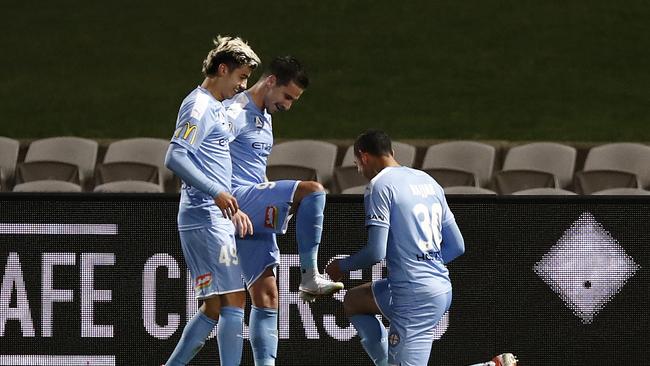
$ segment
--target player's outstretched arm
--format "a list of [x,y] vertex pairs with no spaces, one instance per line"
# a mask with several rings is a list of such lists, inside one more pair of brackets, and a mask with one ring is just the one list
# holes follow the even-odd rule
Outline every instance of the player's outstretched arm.
[[[332,264],[338,268],[331,268],[342,272],[338,276],[351,271],[369,267],[385,258],[389,231],[390,230],[386,227],[374,225],[370,225],[368,233],[368,243],[360,251],[349,257],[332,263]],[[332,279],[337,280],[331,274]],[[330,270],[326,272],[330,275]]]
[[456,223],[456,221],[442,227],[442,242],[441,255],[444,262],[446,264],[452,261],[456,258],[463,254],[465,250],[464,240],[459,228]]
[[171,170],[187,184],[196,188],[214,198],[217,205],[221,210],[224,216],[231,219],[238,209],[238,205],[236,199],[229,193],[224,191],[220,192],[217,184],[212,181],[200,170],[196,166],[193,161],[189,158],[187,149],[179,145],[172,142],[169,146],[165,159],[165,166]]

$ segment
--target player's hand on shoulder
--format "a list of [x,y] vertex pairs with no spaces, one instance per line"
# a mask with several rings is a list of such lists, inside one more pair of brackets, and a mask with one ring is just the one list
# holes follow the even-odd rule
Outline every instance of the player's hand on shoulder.
[[253,225],[250,219],[247,214],[240,210],[233,215],[232,220],[235,227],[237,233],[239,234],[240,238],[244,238],[247,235],[253,235]]
[[338,281],[342,280],[345,274],[341,269],[340,266],[340,259],[336,259],[330,263],[326,268],[325,271],[333,281]]
[[224,191],[218,194],[214,199],[216,205],[221,209],[223,216],[229,219],[232,219],[234,214],[238,212],[239,208],[236,198],[228,192]]

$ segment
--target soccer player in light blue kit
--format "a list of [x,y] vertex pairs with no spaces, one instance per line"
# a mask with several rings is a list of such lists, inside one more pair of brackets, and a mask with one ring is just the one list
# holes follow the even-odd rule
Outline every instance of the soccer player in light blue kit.
[[[368,267],[386,258],[388,270],[387,278],[353,288],[347,292],[344,302],[345,313],[357,330],[363,347],[376,365],[386,365],[419,366],[428,364],[435,326],[451,305],[452,289],[446,264],[464,253],[464,241],[453,215],[447,204],[443,190],[437,182],[424,172],[399,165],[394,158],[390,138],[382,131],[368,131],[357,138],[354,144],[355,162],[360,172],[370,180],[365,193],[364,200],[368,233],[368,244],[357,253],[347,258],[333,261],[326,270],[332,279],[339,280],[348,272]],[[390,328],[388,332],[374,314],[382,314],[390,320]]]
[[204,82],[189,94],[182,103],[176,123],[176,130],[171,140],[165,163],[183,182],[179,207],[178,224],[183,253],[193,281],[196,298],[204,301],[199,310],[187,324],[179,342],[167,362],[166,366],[187,365],[204,344],[212,329],[217,325],[217,339],[221,364],[231,366],[240,365],[243,342],[242,336],[245,298],[245,293],[234,239],[236,226],[241,237],[252,232],[252,225],[245,213],[238,209],[237,201],[231,193],[232,168],[229,149],[230,130],[221,101],[246,88],[248,77],[260,62],[259,58],[241,38],[217,37],[214,49],[210,51],[203,64]]
[[251,343],[256,365],[274,365],[277,351],[277,325],[278,293],[275,270],[279,263],[279,252],[275,235],[285,233],[291,214],[296,214],[296,232],[302,277],[299,290],[304,301],[312,301],[318,296],[329,295],[344,288],[342,283],[329,281],[320,275],[317,268],[317,256],[322,231],[325,194],[323,186],[319,182],[286,180],[271,182],[266,181],[266,165],[273,143],[271,114],[280,111],[287,111],[308,86],[309,80],[300,62],[292,56],[274,58],[258,82],[247,91],[226,102],[228,119],[232,123],[234,139],[230,146],[233,163],[233,193],[243,210],[249,214],[255,230],[254,236],[237,240],[237,248],[243,273],[252,301],[252,309],[249,322]]

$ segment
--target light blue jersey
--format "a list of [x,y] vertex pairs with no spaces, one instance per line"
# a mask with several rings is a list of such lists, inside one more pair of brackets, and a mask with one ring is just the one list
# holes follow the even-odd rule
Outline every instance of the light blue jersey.
[[253,224],[255,234],[244,239],[237,238],[237,248],[244,278],[249,287],[266,269],[278,266],[280,254],[275,234],[282,234],[286,232],[290,215],[291,204],[298,182],[290,181],[266,182],[266,172],[267,160],[273,145],[273,137],[271,115],[254,104],[248,92],[243,92],[224,102],[228,121],[232,126],[233,139],[230,145],[233,168],[233,194],[238,201],[241,210],[247,213]]
[[[229,142],[232,137],[222,103],[214,98],[209,91],[201,87],[196,87],[182,102],[176,123],[176,130],[171,142],[180,145],[189,151],[189,157],[199,170],[205,174],[209,180],[216,183],[219,191],[231,191],[232,166],[229,148]],[[178,222],[179,230],[190,230],[208,226],[221,221],[226,220],[216,205],[211,195],[183,182],[179,210]]]
[[454,217],[448,206],[442,189],[437,182],[424,172],[406,167],[387,167],[371,180],[367,187],[364,199],[366,216],[366,225],[375,225],[389,229],[386,257],[388,272],[388,280],[394,301],[409,302],[412,296],[402,297],[401,294],[426,293],[430,296],[447,293],[451,288],[448,271],[441,258],[442,227],[454,223]]
[[233,188],[258,184],[265,181],[267,161],[273,145],[272,119],[268,112],[260,110],[252,101],[248,92],[243,92],[224,102],[227,112],[228,121],[232,124],[233,140],[230,145],[233,169],[233,179],[232,184]]

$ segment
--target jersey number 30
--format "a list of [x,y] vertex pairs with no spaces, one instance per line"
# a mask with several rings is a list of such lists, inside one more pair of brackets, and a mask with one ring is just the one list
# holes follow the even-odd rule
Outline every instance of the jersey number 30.
[[422,235],[423,233],[424,241],[421,237],[418,241],[418,245],[422,252],[428,252],[432,250],[435,252],[439,252],[441,247],[442,238],[441,231],[442,207],[440,203],[434,203],[429,209],[425,204],[419,203],[414,206],[412,211],[417,219]]

